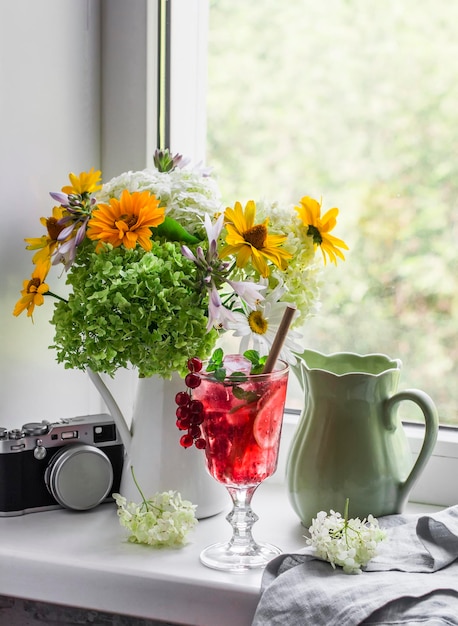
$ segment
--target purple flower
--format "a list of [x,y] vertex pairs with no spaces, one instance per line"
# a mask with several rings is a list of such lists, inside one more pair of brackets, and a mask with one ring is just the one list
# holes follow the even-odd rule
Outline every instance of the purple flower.
[[69,199],[67,194],[60,192],[50,192],[50,196],[55,200],[62,206],[67,207],[69,204]]
[[207,331],[216,326],[226,328],[228,323],[234,322],[234,317],[231,309],[224,305],[218,290],[225,284],[230,285],[232,292],[224,295],[226,304],[233,302],[235,293],[247,307],[253,310],[265,297],[259,292],[267,287],[248,281],[235,281],[230,279],[230,263],[221,260],[218,253],[218,242],[224,223],[224,213],[213,223],[207,213],[203,219],[208,240],[208,248],[205,252],[201,245],[196,248],[195,253],[187,246],[183,245],[181,249],[183,255],[197,266],[197,273],[203,289],[207,290],[209,298]]
[[254,310],[260,302],[264,300],[264,296],[259,291],[266,289],[265,285],[258,284],[248,281],[233,281],[227,278],[227,282],[242,300],[246,303],[248,307]]
[[213,285],[209,295],[208,315],[207,332],[208,332],[214,327],[226,328],[228,322],[236,322],[233,313],[228,308],[223,305],[221,298],[216,287]]

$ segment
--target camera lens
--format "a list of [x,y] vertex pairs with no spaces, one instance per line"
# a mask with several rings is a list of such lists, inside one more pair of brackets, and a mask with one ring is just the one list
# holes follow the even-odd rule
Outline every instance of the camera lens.
[[106,454],[98,448],[83,444],[74,444],[61,449],[52,457],[45,472],[45,480],[47,488],[60,505],[67,508],[75,510],[85,510],[93,508],[102,502],[108,495],[112,486],[113,478],[113,470],[112,465]]

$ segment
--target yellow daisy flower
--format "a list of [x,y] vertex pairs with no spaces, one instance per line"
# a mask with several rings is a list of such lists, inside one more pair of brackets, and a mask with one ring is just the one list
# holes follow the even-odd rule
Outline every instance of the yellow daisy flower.
[[304,226],[307,227],[307,235],[313,238],[314,247],[320,246],[323,256],[324,262],[326,265],[326,253],[330,261],[337,264],[337,256],[345,261],[345,256],[339,248],[347,250],[349,249],[344,241],[329,234],[329,233],[336,225],[336,218],[339,212],[338,208],[333,208],[329,210],[321,217],[321,203],[314,199],[305,195],[300,201],[300,206],[295,207]]
[[44,303],[44,298],[43,294],[49,291],[48,285],[44,282],[49,268],[45,263],[40,263],[36,265],[31,278],[32,279],[23,281],[23,289],[21,292],[22,296],[15,306],[13,313],[16,317],[25,310],[27,310],[27,316],[32,317],[35,306],[40,306]]
[[255,202],[251,200],[247,203],[244,211],[240,202],[236,202],[234,208],[227,208],[225,212],[225,225],[227,230],[226,243],[220,254],[221,259],[230,255],[235,255],[237,267],[244,268],[250,260],[257,271],[264,277],[269,276],[269,269],[266,258],[283,271],[287,268],[288,261],[293,255],[278,247],[288,238],[284,235],[277,235],[269,234],[267,227],[269,221],[268,217],[263,223],[255,224],[256,208]]
[[48,265],[48,270],[51,263],[51,256],[60,243],[57,239],[60,233],[66,226],[57,223],[63,217],[64,209],[62,206],[57,206],[53,208],[53,215],[47,218],[43,217],[39,221],[46,227],[48,234],[37,238],[26,238],[24,242],[28,243],[25,249],[32,250],[37,250],[32,260],[34,264],[43,263]]
[[165,209],[159,206],[159,200],[148,191],[130,193],[128,190],[124,190],[119,200],[113,197],[108,204],[99,204],[93,213],[88,225],[87,235],[89,239],[109,243],[115,247],[123,245],[129,249],[135,248],[137,243],[148,252],[152,249],[151,235],[151,228],[159,225],[164,221]]
[[85,193],[92,193],[102,188],[102,185],[98,184],[101,177],[101,171],[91,168],[89,172],[81,172],[78,177],[73,173],[69,173],[69,179],[72,184],[62,187],[62,192],[69,194],[77,194],[81,195]]

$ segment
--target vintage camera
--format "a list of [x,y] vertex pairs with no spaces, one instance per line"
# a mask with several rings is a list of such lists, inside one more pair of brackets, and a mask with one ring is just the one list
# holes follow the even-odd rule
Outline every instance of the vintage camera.
[[0,516],[11,516],[63,507],[74,510],[85,510],[90,509],[105,501],[112,501],[111,494],[119,490],[124,454],[124,448],[112,417],[104,413],[60,420],[52,423],[46,421],[26,423],[19,429],[0,428]]

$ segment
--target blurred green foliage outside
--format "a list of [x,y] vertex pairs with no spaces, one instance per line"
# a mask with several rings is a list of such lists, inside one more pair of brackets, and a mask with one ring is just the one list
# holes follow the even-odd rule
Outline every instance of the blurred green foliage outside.
[[[226,203],[267,198],[294,205],[304,194],[323,199],[323,210],[336,206],[341,210],[335,234],[351,246],[346,262],[326,269],[320,313],[304,325],[304,346],[325,351],[382,352],[402,360],[401,388],[416,387],[429,393],[438,406],[442,424],[458,424],[458,3],[436,0],[309,0],[247,2],[243,0],[210,0],[207,163],[215,169]],[[418,419],[416,412],[403,410],[408,419]]]

